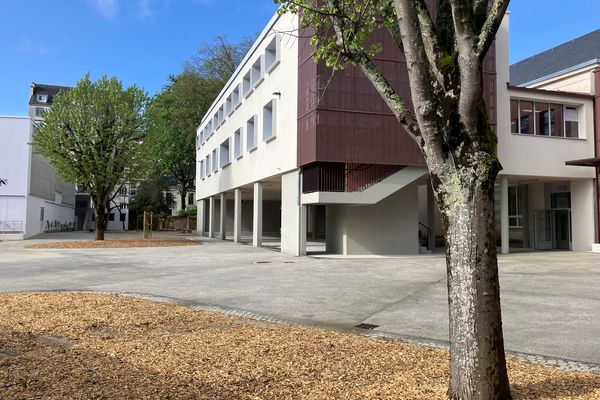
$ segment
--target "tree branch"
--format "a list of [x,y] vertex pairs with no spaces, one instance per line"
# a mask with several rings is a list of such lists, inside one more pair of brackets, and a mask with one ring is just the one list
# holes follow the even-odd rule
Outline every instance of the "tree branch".
[[483,60],[493,41],[508,7],[510,0],[494,0],[494,1],[484,24],[479,35],[476,52],[479,60]]
[[429,62],[431,72],[441,87],[441,88],[445,90],[445,86],[444,77],[438,67],[438,61],[441,57],[440,47],[437,33],[430,14],[424,0],[416,0],[415,3],[419,24],[421,30],[425,53]]

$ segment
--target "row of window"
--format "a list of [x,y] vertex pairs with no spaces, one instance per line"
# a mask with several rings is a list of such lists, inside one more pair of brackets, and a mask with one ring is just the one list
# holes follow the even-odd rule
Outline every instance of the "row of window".
[[[222,142],[219,147],[212,150],[204,159],[199,161],[200,165],[200,175],[202,179],[206,178],[232,162],[232,157],[237,160],[242,157],[244,151],[251,152],[257,148],[258,142],[258,115],[254,115],[246,122],[246,126],[238,128],[233,134]],[[277,100],[273,99],[263,107],[262,114],[262,138],[263,142],[268,142],[275,138],[277,133]]]
[[578,107],[538,101],[511,99],[511,132],[515,134],[549,136],[556,137],[579,138]]
[[225,121],[241,104],[242,100],[250,96],[253,92],[265,79],[265,75],[270,73],[280,63],[280,45],[281,37],[278,33],[270,41],[265,50],[244,75],[241,82],[235,85],[231,93],[227,96],[225,101],[220,106],[204,128],[201,130],[196,139],[196,148],[199,149]]

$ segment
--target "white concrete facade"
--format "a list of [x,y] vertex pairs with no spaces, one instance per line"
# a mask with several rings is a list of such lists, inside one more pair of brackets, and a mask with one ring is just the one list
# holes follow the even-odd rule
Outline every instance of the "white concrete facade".
[[[63,193],[64,186],[54,178],[53,171],[45,171],[47,176],[39,176],[39,156],[32,154],[31,142],[33,126],[30,117],[0,117],[0,169],[1,177],[7,180],[7,185],[0,186],[0,239],[25,239],[46,231],[71,230],[74,225],[74,204],[71,204],[71,193]],[[41,192],[47,192],[49,196],[43,197],[36,195]],[[39,189],[42,184],[44,189]]]

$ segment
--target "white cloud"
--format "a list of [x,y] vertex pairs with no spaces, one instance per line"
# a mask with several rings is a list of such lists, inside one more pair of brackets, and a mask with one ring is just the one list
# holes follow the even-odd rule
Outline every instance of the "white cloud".
[[117,15],[119,8],[119,0],[89,0],[94,8],[102,15],[106,18],[113,19]]

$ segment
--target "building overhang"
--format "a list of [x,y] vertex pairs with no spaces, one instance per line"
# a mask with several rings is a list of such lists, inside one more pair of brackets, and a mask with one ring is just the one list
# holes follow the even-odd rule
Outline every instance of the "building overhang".
[[566,160],[565,165],[570,166],[576,166],[593,167],[600,168],[600,157],[593,157],[595,158],[591,158],[576,160],[567,161]]

